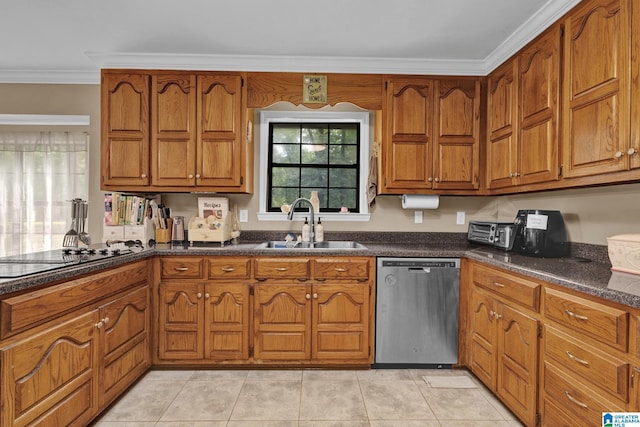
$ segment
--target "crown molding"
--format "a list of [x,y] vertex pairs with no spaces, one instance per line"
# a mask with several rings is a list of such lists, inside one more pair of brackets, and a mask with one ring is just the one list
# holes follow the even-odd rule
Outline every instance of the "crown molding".
[[405,74],[485,76],[517,52],[582,0],[548,0],[546,4],[485,58],[478,60],[417,59],[409,58],[341,57],[242,55],[170,54],[150,53],[85,52],[86,56],[98,67],[94,70],[0,70],[0,83],[85,84],[100,84],[100,68],[160,69],[277,72],[359,73],[366,74]]

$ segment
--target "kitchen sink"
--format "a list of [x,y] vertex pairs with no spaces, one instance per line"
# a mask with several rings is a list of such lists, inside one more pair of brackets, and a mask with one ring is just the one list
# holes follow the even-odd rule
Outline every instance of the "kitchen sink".
[[285,241],[267,241],[258,245],[255,249],[297,250],[350,250],[367,249],[367,247],[355,241],[330,241],[316,242],[312,244],[309,242],[305,242],[297,243],[295,246],[287,247]]

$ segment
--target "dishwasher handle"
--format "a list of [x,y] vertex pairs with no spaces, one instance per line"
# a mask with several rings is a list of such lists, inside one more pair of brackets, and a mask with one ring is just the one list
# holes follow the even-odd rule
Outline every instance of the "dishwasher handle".
[[431,272],[431,268],[429,267],[411,267],[407,270],[411,273],[429,273]]

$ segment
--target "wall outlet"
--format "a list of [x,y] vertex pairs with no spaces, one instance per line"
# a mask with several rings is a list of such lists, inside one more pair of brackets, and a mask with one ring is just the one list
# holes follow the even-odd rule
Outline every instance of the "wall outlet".
[[458,225],[463,225],[465,224],[466,216],[464,211],[459,211],[457,212],[456,223]]
[[244,210],[242,209],[240,210],[239,211],[239,221],[242,222],[248,222],[248,210]]
[[421,224],[423,221],[423,213],[421,210],[417,210],[415,211],[414,222],[416,224]]

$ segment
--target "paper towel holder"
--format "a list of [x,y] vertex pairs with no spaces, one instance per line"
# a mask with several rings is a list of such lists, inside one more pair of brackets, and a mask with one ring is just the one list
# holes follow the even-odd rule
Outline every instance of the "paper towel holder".
[[401,199],[402,208],[405,209],[421,210],[426,209],[437,209],[439,206],[439,195],[429,195],[407,194],[400,195]]

